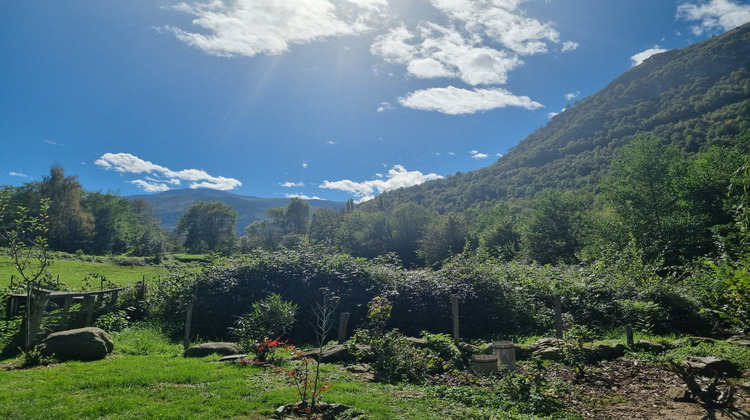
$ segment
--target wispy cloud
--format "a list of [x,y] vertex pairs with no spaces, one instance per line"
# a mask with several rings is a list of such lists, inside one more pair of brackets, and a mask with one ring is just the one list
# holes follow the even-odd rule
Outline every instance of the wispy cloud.
[[351,0],[343,2],[335,2],[327,0],[294,0],[276,1],[258,0],[236,1],[213,0],[209,2],[196,4],[179,3],[174,9],[196,16],[192,23],[201,29],[190,31],[181,28],[171,27],[164,28],[171,31],[181,40],[210,54],[222,56],[253,56],[259,54],[274,55],[284,53],[293,44],[302,44],[325,38],[360,34],[371,29],[373,22],[383,19],[381,11],[387,7],[387,0]]
[[654,47],[641,52],[631,56],[631,62],[633,67],[637,66],[644,62],[645,60],[654,55],[660,53],[667,51],[666,49],[661,48],[656,44]]
[[42,141],[44,142],[44,143],[55,146],[59,146],[61,144],[59,144],[55,141],[50,139],[46,139]]
[[691,28],[694,34],[699,35],[706,33],[723,32],[734,28],[750,21],[750,4],[744,3],[745,4],[727,0],[711,0],[709,1],[689,1],[679,5],[677,9],[677,18],[687,21],[701,21],[696,25]]
[[443,177],[434,173],[427,174],[417,171],[407,171],[402,165],[396,165],[385,175],[379,174],[381,179],[371,180],[359,182],[349,180],[331,181],[325,181],[318,187],[322,188],[340,190],[350,193],[359,198],[359,202],[370,200],[376,195],[381,193],[399,188],[417,185],[429,180],[439,179]]
[[148,192],[166,191],[172,188],[171,186],[181,186],[183,181],[187,181],[189,188],[205,188],[221,190],[232,190],[242,185],[240,181],[232,178],[210,175],[203,170],[193,169],[186,169],[175,171],[170,169],[139,158],[129,153],[106,153],[95,161],[96,165],[106,170],[111,170],[124,174],[145,174],[144,179],[136,179],[129,182]]
[[578,91],[574,92],[568,93],[564,95],[564,98],[569,101],[578,98],[580,95],[580,91]]
[[542,107],[542,105],[526,96],[517,96],[501,88],[478,89],[468,90],[450,86],[445,88],[436,88],[421,90],[409,93],[406,97],[399,98],[399,102],[406,107],[423,110],[430,110],[453,115],[468,114],[511,106],[532,110]]
[[30,178],[28,175],[21,173],[11,171],[11,172],[7,173],[11,176],[25,178]]

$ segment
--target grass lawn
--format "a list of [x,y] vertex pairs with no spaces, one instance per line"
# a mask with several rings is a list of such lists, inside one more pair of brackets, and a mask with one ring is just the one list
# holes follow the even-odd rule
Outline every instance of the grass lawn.
[[[94,290],[101,288],[101,275],[108,282],[117,287],[132,285],[146,277],[147,282],[169,273],[170,269],[165,266],[146,265],[142,266],[117,264],[106,258],[100,258],[101,261],[85,261],[74,259],[55,258],[53,264],[49,270],[52,274],[53,279],[59,278],[60,282],[65,284],[71,290],[81,290],[85,289]],[[6,255],[0,255],[0,288],[9,287],[11,276],[20,277],[10,257]]]
[[[277,406],[298,401],[294,387],[270,369],[217,362],[218,357],[183,359],[181,346],[169,343],[148,326],[113,334],[115,352],[105,360],[90,362],[69,362],[28,369],[0,370],[0,418],[19,419],[128,419],[140,418],[177,419],[195,418],[266,419],[271,417]],[[474,409],[427,395],[417,388],[375,383],[353,377],[339,365],[323,365],[323,379],[332,386],[324,396],[325,401],[349,405],[366,414],[362,419],[437,419],[504,418],[478,412]],[[3,361],[0,365],[8,366],[12,361]]]

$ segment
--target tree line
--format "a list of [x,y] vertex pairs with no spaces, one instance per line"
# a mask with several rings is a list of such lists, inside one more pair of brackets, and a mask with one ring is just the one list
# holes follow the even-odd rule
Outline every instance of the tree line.
[[243,237],[235,234],[237,214],[231,206],[220,202],[198,201],[180,216],[175,233],[162,231],[151,207],[144,199],[129,200],[114,193],[86,192],[75,176],[66,176],[62,167],[56,165],[42,181],[2,189],[12,205],[32,207],[43,199],[50,200],[49,247],[54,250],[92,254],[123,253],[140,256],[161,256],[166,250],[198,252],[246,253],[255,249],[276,250],[304,245],[321,245],[356,257],[373,258],[389,254],[406,267],[439,267],[448,258],[465,252],[507,261],[532,262],[543,264],[577,264],[612,259],[625,252],[636,252],[645,262],[671,268],[722,251],[718,236],[731,240],[740,234],[734,220],[738,194],[730,194],[730,186],[739,184],[736,172],[746,163],[750,149],[750,131],[745,131],[729,146],[713,146],[692,155],[655,136],[639,135],[617,153],[606,174],[599,179],[595,191],[559,188],[542,190],[532,197],[481,202],[461,212],[438,212],[412,201],[385,200],[381,195],[366,205],[356,205],[351,199],[343,210],[324,208],[312,210],[306,201],[292,197],[287,206],[269,209],[266,218],[246,226]]
[[50,249],[71,253],[82,253],[95,255],[114,254],[128,254],[138,256],[161,257],[168,248],[170,242],[169,235],[160,228],[160,221],[155,217],[153,207],[143,199],[130,200],[110,191],[106,193],[85,191],[75,175],[66,176],[63,166],[53,166],[48,176],[43,177],[42,181],[27,183],[19,187],[4,186],[0,192],[8,210],[1,215],[0,222],[4,230],[11,230],[18,209],[23,209],[32,214],[38,214],[40,203],[49,202],[47,214],[49,220],[48,243]]

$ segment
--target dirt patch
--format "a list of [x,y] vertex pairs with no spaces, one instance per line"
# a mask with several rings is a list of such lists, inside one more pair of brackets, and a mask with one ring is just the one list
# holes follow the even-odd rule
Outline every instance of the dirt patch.
[[[586,419],[666,419],[670,420],[733,419],[750,419],[750,389],[746,378],[737,389],[733,408],[706,411],[698,402],[678,402],[674,400],[674,395],[687,388],[676,374],[658,365],[630,360],[602,362],[599,366],[588,367],[584,376],[577,380],[575,370],[558,364],[550,367],[543,373],[549,382],[565,383],[559,396],[569,410],[577,412]],[[523,366],[519,369],[529,369]]]

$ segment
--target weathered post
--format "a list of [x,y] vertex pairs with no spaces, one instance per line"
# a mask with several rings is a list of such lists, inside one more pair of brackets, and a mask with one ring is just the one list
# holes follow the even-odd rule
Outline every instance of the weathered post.
[[338,336],[338,342],[341,343],[345,342],[347,338],[347,329],[348,323],[350,316],[350,312],[342,312],[340,315],[339,327]]
[[31,302],[26,301],[26,307],[28,323],[28,328],[24,330],[27,334],[25,338],[26,350],[31,349],[36,343],[36,336],[41,325],[44,313],[44,310],[49,299],[50,293],[42,290],[32,289],[30,294]]
[[625,324],[626,339],[627,347],[632,348],[634,344],[633,329],[631,324],[627,324],[626,326]]
[[458,296],[452,296],[451,299],[452,307],[453,329],[453,336],[454,342],[457,346],[459,343],[459,300]]
[[83,308],[86,312],[85,325],[87,327],[91,326],[93,322],[93,317],[95,308],[95,304],[96,296],[91,294],[84,296],[83,304]]
[[563,338],[563,324],[562,319],[561,300],[561,296],[557,293],[554,298],[555,314],[556,334],[556,338],[561,339]]
[[184,349],[187,350],[190,345],[190,334],[192,317],[193,307],[193,302],[189,302],[187,308],[187,312],[186,316],[185,329],[183,343]]

